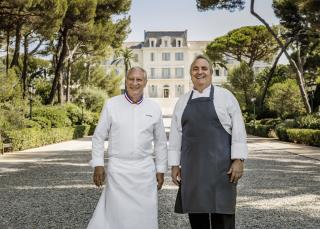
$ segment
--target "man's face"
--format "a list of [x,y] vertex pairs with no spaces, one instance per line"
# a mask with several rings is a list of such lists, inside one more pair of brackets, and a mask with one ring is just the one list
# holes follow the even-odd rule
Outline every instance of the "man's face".
[[201,91],[209,86],[212,82],[212,74],[210,71],[210,67],[208,62],[204,59],[202,59],[200,58],[195,61],[191,69],[191,78],[195,89],[197,90],[201,90]]
[[137,69],[133,69],[127,77],[125,82],[128,95],[131,97],[136,97],[140,98],[143,94],[144,87],[146,86],[147,81],[145,77],[144,78],[144,74],[141,70]]

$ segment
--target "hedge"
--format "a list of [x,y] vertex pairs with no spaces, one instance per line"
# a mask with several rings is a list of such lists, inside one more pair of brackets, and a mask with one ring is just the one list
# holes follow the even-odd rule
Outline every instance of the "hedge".
[[310,114],[303,116],[299,117],[296,119],[297,125],[298,128],[305,129],[320,129],[320,116],[315,114]]
[[275,129],[276,134],[279,139],[279,140],[284,141],[289,141],[289,137],[287,133],[288,126],[287,128],[286,124],[282,123],[280,124],[278,124]]
[[274,127],[273,125],[269,125],[255,124],[252,122],[248,123],[245,124],[245,125],[247,133],[250,134],[263,137],[271,137],[272,133],[271,133]]
[[308,129],[288,129],[286,130],[289,140],[296,143],[300,143],[310,145],[316,146],[320,146],[320,130]]
[[91,126],[83,125],[79,126],[72,127],[52,128],[43,129],[33,128],[28,128],[19,130],[9,131],[5,133],[12,145],[14,151],[37,147],[45,145],[73,139],[81,137],[88,135]]
[[71,121],[68,117],[67,115],[67,111],[61,106],[37,106],[39,107],[35,107],[33,111],[33,116],[35,120],[40,120],[39,117],[44,118],[51,121],[51,123],[52,127],[57,128],[59,128],[68,127],[72,125]]

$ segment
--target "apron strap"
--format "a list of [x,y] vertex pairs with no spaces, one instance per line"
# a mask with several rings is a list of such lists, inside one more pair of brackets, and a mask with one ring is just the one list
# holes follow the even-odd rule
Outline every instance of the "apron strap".
[[[210,93],[209,97],[211,101],[213,101],[214,89],[213,85],[211,83]],[[193,92],[195,91],[192,90],[187,103],[188,103],[192,100]]]
[[187,103],[189,103],[191,101],[193,94],[193,90],[192,90]]
[[211,101],[213,101],[214,97],[213,94],[214,96],[214,88],[212,84],[211,83],[210,95],[211,96],[209,96]]

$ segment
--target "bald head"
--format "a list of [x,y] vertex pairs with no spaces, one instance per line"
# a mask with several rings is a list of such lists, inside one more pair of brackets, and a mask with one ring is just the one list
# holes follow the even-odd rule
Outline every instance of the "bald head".
[[147,75],[146,71],[142,68],[138,66],[137,66],[130,68],[127,73],[126,76],[127,79],[129,75],[136,71],[142,72],[145,79],[146,81],[147,79]]

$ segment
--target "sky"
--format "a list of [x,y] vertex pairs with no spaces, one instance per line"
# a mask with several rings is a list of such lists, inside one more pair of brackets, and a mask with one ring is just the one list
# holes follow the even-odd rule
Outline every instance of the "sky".
[[[157,31],[188,30],[188,40],[191,41],[212,40],[216,37],[224,35],[229,31],[233,29],[248,25],[256,25],[261,24],[255,17],[250,14],[250,1],[248,0],[245,8],[241,11],[230,12],[225,10],[210,10],[202,12],[198,11],[196,5],[196,0],[132,0],[132,5],[128,14],[131,16],[131,32],[126,40],[127,41],[143,41],[144,37],[144,30],[149,31]],[[272,7],[272,0],[255,0],[255,10],[272,25],[279,24],[279,20],[275,16]]]

